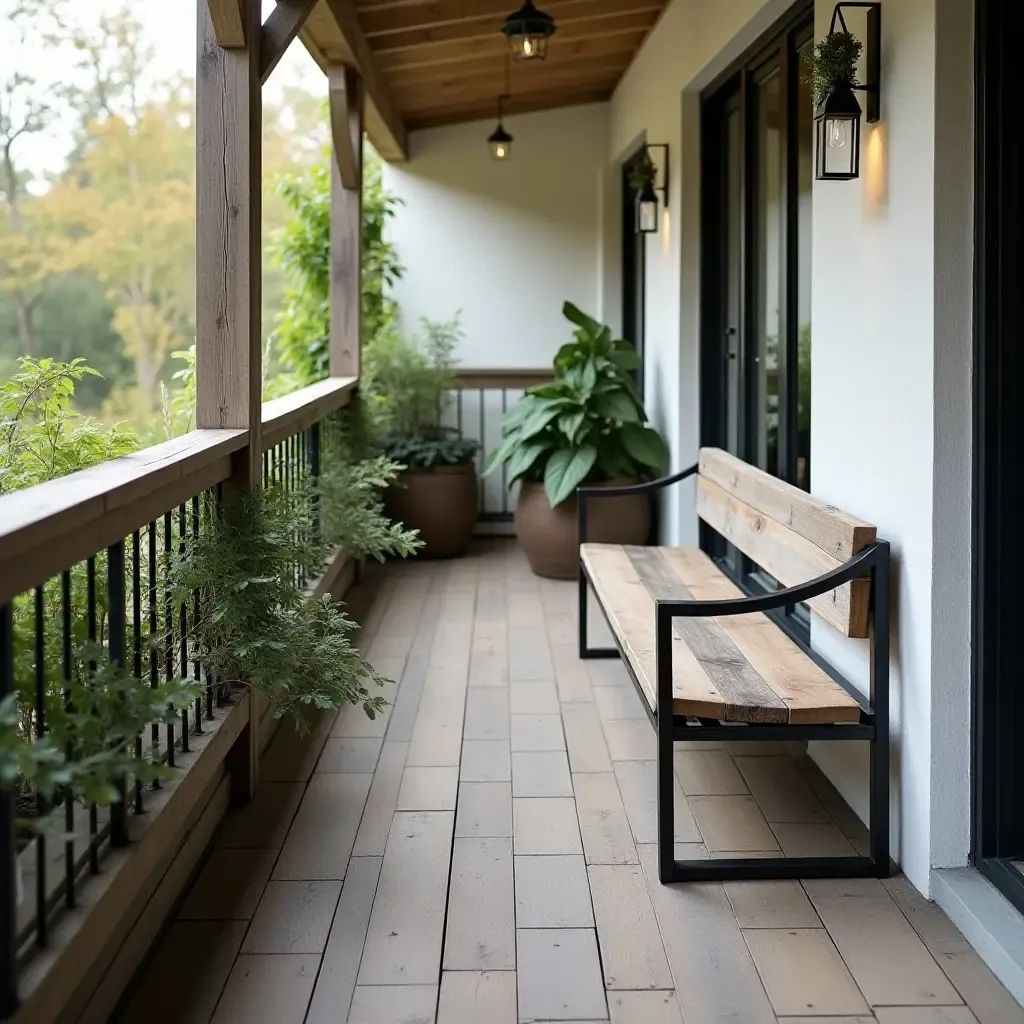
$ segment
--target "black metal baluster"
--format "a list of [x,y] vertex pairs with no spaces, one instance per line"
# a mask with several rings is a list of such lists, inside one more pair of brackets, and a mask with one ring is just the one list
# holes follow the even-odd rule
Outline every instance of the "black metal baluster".
[[[198,541],[200,530],[200,497],[197,495],[192,498],[192,535],[194,543]],[[202,735],[202,725],[203,701],[202,696],[197,696],[195,700],[194,721],[194,730],[197,735]],[[201,666],[197,651],[196,645],[193,643],[193,679],[196,684],[200,683],[202,679]],[[197,628],[200,611],[200,591],[196,588],[193,592],[193,628]]]
[[[153,520],[148,527],[148,543],[149,565],[148,594],[150,664],[149,669],[151,689],[158,687],[158,669],[159,659],[157,650],[159,622],[157,572],[157,523]],[[159,747],[160,725],[154,721],[151,725],[150,736],[152,751],[151,756],[156,756]],[[154,780],[153,789],[161,788],[160,780]]]
[[[88,639],[91,646],[97,642],[96,566],[95,555],[87,559],[87,621]],[[90,801],[88,806],[89,820],[89,842],[88,855],[90,872],[95,875],[99,873],[98,852],[98,816],[96,803]],[[97,667],[95,660],[90,657],[87,664],[89,684],[90,688],[94,685],[94,677]]]
[[[0,1016],[7,1017],[17,1009],[16,927],[17,915],[15,825],[14,797],[12,790],[2,790],[0,794]],[[15,691],[13,613],[11,605],[0,605],[0,701]]]
[[[188,679],[189,672],[188,655],[188,613],[186,600],[182,599],[180,604],[179,615],[180,643],[180,677],[184,680]],[[179,506],[179,555],[184,556],[186,549],[187,515],[186,503]],[[189,715],[188,708],[184,707],[181,712],[181,749],[183,753],[189,752]]]
[[319,544],[321,537],[321,523],[319,503],[319,496],[315,489],[320,476],[321,442],[321,425],[318,421],[309,428],[309,453],[310,477],[314,487],[312,502],[312,509],[313,537],[314,543]]
[[[109,636],[108,644],[110,661],[120,673],[126,669],[126,605],[125,582],[125,549],[123,540],[109,547],[107,553],[107,569]],[[127,780],[122,776],[115,784],[121,798],[110,807],[110,833],[112,846],[119,847],[128,845],[127,810]]]
[[[72,711],[71,691],[72,671],[72,610],[71,573],[69,569],[62,572],[61,597],[62,639],[62,661],[64,685],[64,698],[66,712],[70,715]],[[76,872],[74,840],[70,839],[65,842],[65,904],[68,909],[73,908],[75,904],[75,890]],[[75,805],[74,794],[69,786],[65,794],[65,830],[68,835],[73,835],[74,831]],[[69,745],[64,754],[70,759],[72,752]]]
[[265,488],[268,485],[270,477],[270,471],[269,452],[265,450],[262,454],[263,468],[263,484]]
[[[34,711],[36,736],[41,739],[46,732],[45,713],[46,683],[45,668],[45,642],[44,619],[45,615],[44,588],[41,584],[36,588],[34,596],[35,664],[35,676]],[[46,840],[42,833],[36,835],[36,944],[41,947],[47,944],[47,881]],[[37,789],[35,795],[35,811],[37,821],[44,817],[48,809],[44,797]]]
[[[132,536],[132,630],[133,652],[133,674],[136,679],[141,680],[142,672],[142,651],[141,640],[142,618],[141,595],[141,545],[140,534],[137,529]],[[142,782],[136,777],[134,781],[134,810],[138,814],[144,813]],[[143,756],[142,732],[135,740],[135,757],[137,762],[141,763]]]
[[[172,522],[171,511],[164,513],[164,555],[165,561],[164,584],[164,619],[165,627],[164,664],[165,680],[169,682],[174,676],[174,658],[173,601],[170,585],[170,560],[172,548]],[[166,725],[167,763],[169,767],[175,767],[175,733],[173,721]]]

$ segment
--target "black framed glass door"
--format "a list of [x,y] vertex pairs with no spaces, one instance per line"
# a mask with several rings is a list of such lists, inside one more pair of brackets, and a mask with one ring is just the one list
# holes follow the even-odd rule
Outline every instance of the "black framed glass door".
[[[809,88],[802,80],[800,55],[813,44],[813,12],[808,4],[764,40],[703,96],[702,353],[702,444],[721,446],[741,458],[804,489],[810,489],[810,272],[813,159],[813,107]],[[754,591],[775,587],[775,581],[711,531],[704,531],[702,542],[740,584]],[[794,627],[805,633],[807,627],[805,613],[798,611]]]

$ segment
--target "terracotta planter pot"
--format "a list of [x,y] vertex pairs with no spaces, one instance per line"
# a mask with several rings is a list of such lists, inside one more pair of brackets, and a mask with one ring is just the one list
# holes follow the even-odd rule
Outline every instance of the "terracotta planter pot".
[[403,522],[409,529],[417,529],[425,546],[417,556],[424,558],[446,558],[464,554],[468,549],[475,530],[478,497],[477,478],[474,464],[439,466],[426,469],[409,469],[402,473],[394,485],[386,491],[384,501],[386,514],[393,520]]
[[[556,508],[551,509],[542,483],[524,481],[521,488],[516,513],[516,535],[534,574],[559,579],[576,579],[579,561],[579,543],[577,519],[577,500],[575,494]],[[652,522],[651,502],[648,495],[629,495],[588,501],[588,542],[642,545],[648,541]],[[606,486],[619,485],[637,482],[630,480],[610,481]]]

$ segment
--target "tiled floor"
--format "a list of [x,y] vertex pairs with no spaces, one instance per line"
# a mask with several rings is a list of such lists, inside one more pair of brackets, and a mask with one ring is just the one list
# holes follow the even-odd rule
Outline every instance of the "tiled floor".
[[[566,1020],[618,1024],[825,1024],[1024,1024],[1024,1015],[948,920],[903,879],[661,886],[656,877],[654,740],[637,697],[618,663],[577,661],[573,586],[534,578],[513,545],[494,543],[462,561],[402,565],[370,577],[378,592],[363,637],[375,665],[400,682],[387,715],[371,723],[356,708],[319,720],[304,740],[283,728],[265,760],[257,800],[228,819],[209,860],[121,1018],[122,1022],[321,1024],[509,1024]],[[678,855],[848,854],[865,843],[864,827],[799,750],[729,743],[676,751]]]

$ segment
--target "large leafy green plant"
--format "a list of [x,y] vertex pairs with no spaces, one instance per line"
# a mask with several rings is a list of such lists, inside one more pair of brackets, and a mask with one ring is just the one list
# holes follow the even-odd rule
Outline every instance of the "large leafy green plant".
[[628,478],[642,478],[664,469],[668,455],[664,440],[647,423],[641,397],[631,374],[641,363],[631,344],[614,336],[610,328],[602,325],[567,301],[562,312],[575,327],[574,340],[561,348],[555,356],[555,381],[530,389],[504,419],[502,442],[487,461],[486,473],[507,464],[509,484],[521,479],[542,481],[551,507],[559,506],[583,483]]

